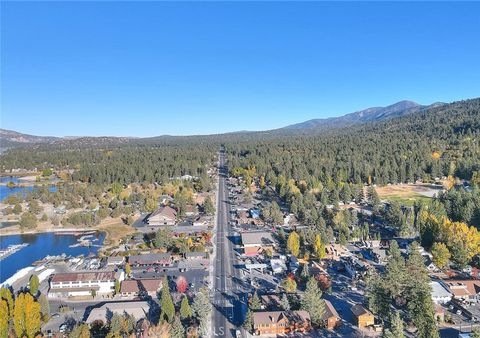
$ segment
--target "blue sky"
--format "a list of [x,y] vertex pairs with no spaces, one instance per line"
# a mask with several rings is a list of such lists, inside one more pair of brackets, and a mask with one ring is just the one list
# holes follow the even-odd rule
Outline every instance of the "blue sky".
[[262,130],[280,127],[313,118],[336,116],[373,106],[381,106],[407,99],[426,104],[438,101],[446,102],[480,96],[480,3],[404,3],[362,3],[236,2],[180,3],[146,2],[1,2],[1,127],[39,135],[112,135],[139,136],[203,134],[243,130]]

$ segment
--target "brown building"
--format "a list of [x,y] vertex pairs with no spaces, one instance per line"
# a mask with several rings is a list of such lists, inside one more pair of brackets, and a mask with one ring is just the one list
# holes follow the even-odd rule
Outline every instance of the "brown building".
[[124,297],[131,298],[143,295],[148,295],[152,297],[157,297],[158,292],[160,291],[162,287],[163,279],[158,278],[156,279],[150,279],[130,280],[126,280],[122,281],[120,290],[120,294]]
[[341,324],[341,319],[337,312],[333,306],[328,300],[324,300],[325,307],[324,320],[324,324],[327,329],[332,330],[340,326]]
[[308,312],[304,311],[267,311],[263,312],[253,312],[253,320],[254,334],[259,335],[284,334],[298,332],[308,332],[311,328],[311,321]]
[[176,210],[172,208],[169,206],[163,206],[158,209],[151,214],[150,215],[147,220],[147,224],[157,226],[162,225],[175,225],[176,219]]
[[364,307],[360,304],[356,304],[351,308],[351,312],[353,313],[355,320],[356,325],[360,328],[366,328],[366,327],[374,325],[374,315]]

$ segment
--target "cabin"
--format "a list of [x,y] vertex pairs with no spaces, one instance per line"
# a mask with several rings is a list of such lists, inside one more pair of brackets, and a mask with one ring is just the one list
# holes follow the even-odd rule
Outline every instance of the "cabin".
[[355,320],[355,324],[360,328],[366,328],[370,326],[373,326],[375,320],[374,316],[371,312],[361,305],[357,304],[350,308]]
[[333,306],[330,301],[326,300],[324,300],[325,310],[323,318],[325,328],[329,330],[331,330],[335,329],[341,325],[341,319],[335,308]]
[[303,333],[311,330],[311,324],[310,315],[305,311],[265,311],[263,312],[256,312],[252,313],[253,321],[253,328],[256,335],[279,335],[291,333]]

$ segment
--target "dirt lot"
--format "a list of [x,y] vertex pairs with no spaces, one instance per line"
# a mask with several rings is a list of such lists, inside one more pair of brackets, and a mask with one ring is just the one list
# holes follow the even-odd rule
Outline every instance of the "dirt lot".
[[381,187],[377,187],[376,190],[382,200],[395,200],[403,204],[412,205],[415,201],[420,200],[427,200],[431,198],[442,189],[442,187],[428,184],[400,184],[396,185],[390,185]]
[[125,225],[119,217],[114,219],[109,219],[102,221],[100,225],[95,228],[98,230],[106,232],[106,236],[104,246],[115,246],[119,244],[121,239],[128,235],[134,234],[135,230],[132,226]]

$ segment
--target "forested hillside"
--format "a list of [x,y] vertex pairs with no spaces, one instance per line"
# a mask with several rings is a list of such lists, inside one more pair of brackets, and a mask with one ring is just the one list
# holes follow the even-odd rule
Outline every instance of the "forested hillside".
[[122,184],[164,182],[169,178],[187,174],[195,176],[204,176],[214,159],[218,146],[212,143],[203,143],[181,142],[177,144],[159,144],[154,146],[140,145],[131,145],[104,147],[78,148],[69,149],[64,146],[60,147],[50,147],[22,148],[11,150],[2,156],[3,169],[21,168],[30,169],[36,168],[40,169],[51,168],[58,170],[70,169],[74,172],[71,177],[75,181],[80,181],[101,184],[110,184],[117,182]]
[[389,183],[412,182],[418,179],[428,180],[438,177],[452,175],[464,179],[470,179],[474,171],[480,170],[480,98],[434,108],[395,119],[338,130],[310,136],[280,137],[267,140],[259,140],[252,138],[247,141],[227,145],[232,167],[242,167],[255,166],[257,171],[269,181],[288,179],[305,180],[309,188],[315,188],[319,181],[324,184],[330,181],[339,182],[366,183],[370,182],[382,185]]

